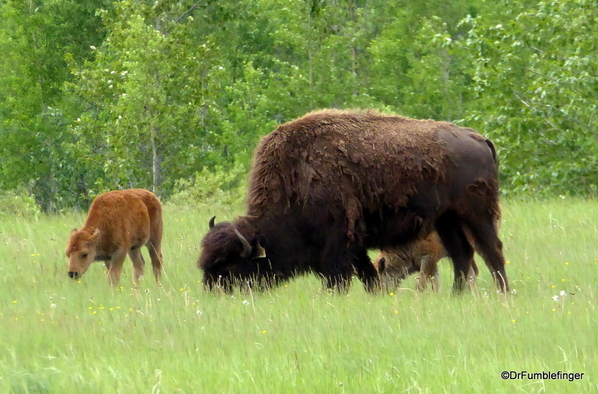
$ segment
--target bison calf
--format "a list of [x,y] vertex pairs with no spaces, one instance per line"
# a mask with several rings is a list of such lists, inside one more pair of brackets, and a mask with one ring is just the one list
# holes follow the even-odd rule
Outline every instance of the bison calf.
[[[438,270],[437,264],[440,259],[449,257],[448,253],[442,244],[437,232],[432,232],[427,237],[387,251],[381,251],[375,259],[373,263],[381,276],[383,284],[391,288],[398,286],[401,280],[416,272],[420,272],[416,286],[417,290],[422,291],[426,289],[428,281],[432,280],[432,287],[434,291],[438,291],[439,287]],[[479,271],[475,261],[472,261],[468,276],[470,282],[474,283]]]
[[161,240],[162,236],[162,210],[160,202],[154,194],[146,190],[140,189],[130,189],[121,191],[113,191],[102,194],[95,199],[91,205],[85,225],[81,230],[73,229],[67,247],[66,254],[69,259],[69,268],[68,275],[74,279],[78,279],[89,267],[93,261],[104,261],[107,271],[108,280],[113,285],[118,284],[123,264],[127,253],[132,261],[134,269],[134,278],[135,284],[142,275],[145,263],[140,249],[143,245],[148,248],[156,281],[159,282],[162,268]]

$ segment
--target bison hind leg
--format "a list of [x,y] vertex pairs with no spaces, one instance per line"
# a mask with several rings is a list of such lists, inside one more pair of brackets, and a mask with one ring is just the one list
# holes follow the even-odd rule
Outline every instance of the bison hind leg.
[[467,223],[469,229],[475,240],[476,251],[481,255],[492,274],[494,280],[498,289],[503,292],[509,291],[509,287],[505,269],[505,259],[502,250],[502,241],[499,239],[496,228],[491,218],[487,220],[471,221]]
[[455,212],[449,211],[439,217],[436,222],[436,229],[449,256],[453,262],[454,270],[454,275],[453,293],[461,293],[468,282],[468,276],[473,263],[474,250],[472,246],[469,242],[463,230],[463,224],[461,218]]
[[163,257],[160,246],[160,243],[155,243],[150,240],[147,245],[151,261],[152,266],[153,274],[157,283],[160,283],[161,276],[163,263]]

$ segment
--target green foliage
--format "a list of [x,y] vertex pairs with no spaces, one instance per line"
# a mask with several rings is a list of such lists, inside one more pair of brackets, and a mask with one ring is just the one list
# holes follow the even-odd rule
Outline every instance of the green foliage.
[[259,139],[280,124],[317,108],[377,108],[413,117],[453,121],[475,128],[493,139],[499,149],[503,190],[509,193],[595,195],[598,182],[596,123],[597,56],[596,46],[597,0],[524,1],[520,2],[368,0],[278,0],[166,1],[128,0],[110,1],[38,0],[26,2],[7,0],[0,3],[0,102],[0,190],[9,190],[31,181],[38,204],[50,211],[72,206],[86,207],[93,196],[108,190],[135,187],[152,189],[166,199],[202,169],[248,167],[252,151]]
[[399,112],[416,118],[454,120],[463,117],[463,102],[468,93],[464,75],[464,69],[458,47],[453,42],[446,23],[439,17],[433,16],[419,21],[419,29],[413,34],[407,33],[413,26],[405,26],[405,18],[398,18],[372,43],[371,50],[374,56],[374,72],[377,77],[371,93],[389,103]]
[[596,93],[598,82],[598,59],[595,33],[598,29],[598,5],[595,1],[567,0],[538,3],[537,8],[512,12],[502,23],[481,17],[464,21],[471,27],[466,44],[471,52],[473,88],[476,93],[466,117],[467,123],[484,129],[499,147],[506,189],[516,192],[533,193],[596,194],[598,181],[598,157],[595,153],[598,149],[598,141],[596,137],[598,100]]
[[35,197],[28,192],[25,187],[20,187],[16,189],[0,191],[0,218],[17,216],[24,217],[37,217],[40,213],[40,209],[35,200]]
[[240,206],[245,195],[245,187],[246,169],[241,165],[237,165],[227,171],[222,166],[217,166],[212,170],[205,168],[195,174],[193,178],[187,180],[183,179],[176,182],[173,194],[168,201],[169,206],[181,208],[185,207],[202,208],[208,208],[212,210],[217,210],[221,207],[234,208]]
[[73,191],[80,192],[73,186],[82,170],[76,158],[64,150],[64,143],[71,139],[67,126],[73,114],[63,94],[62,87],[64,82],[72,79],[65,61],[67,54],[78,61],[87,58],[89,45],[102,40],[103,34],[99,19],[94,14],[96,8],[110,5],[106,0],[96,0],[82,3],[71,0],[46,1],[38,0],[28,2],[7,0],[0,3],[0,50],[3,55],[0,60],[0,137],[2,141],[0,167],[0,189],[12,189],[25,182],[33,181],[38,201],[45,209],[54,210],[60,205],[74,205]]

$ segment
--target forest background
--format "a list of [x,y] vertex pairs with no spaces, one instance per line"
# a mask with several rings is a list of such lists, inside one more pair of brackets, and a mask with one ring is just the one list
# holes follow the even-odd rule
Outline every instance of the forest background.
[[0,0],[0,215],[83,208],[100,192],[131,187],[148,188],[172,203],[233,203],[241,200],[252,151],[259,139],[280,124],[319,108],[373,108],[410,117],[451,121],[474,128],[493,140],[498,147],[503,194],[515,196],[596,196],[598,181],[598,0],[521,1],[359,0],[164,0],[150,1],[128,0]]

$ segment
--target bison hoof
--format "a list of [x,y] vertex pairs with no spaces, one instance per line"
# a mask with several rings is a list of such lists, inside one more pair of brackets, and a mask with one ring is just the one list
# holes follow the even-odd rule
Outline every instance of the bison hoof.
[[71,271],[72,272],[68,272],[69,277],[73,279],[79,279],[81,275],[80,274],[79,272],[75,272]]

